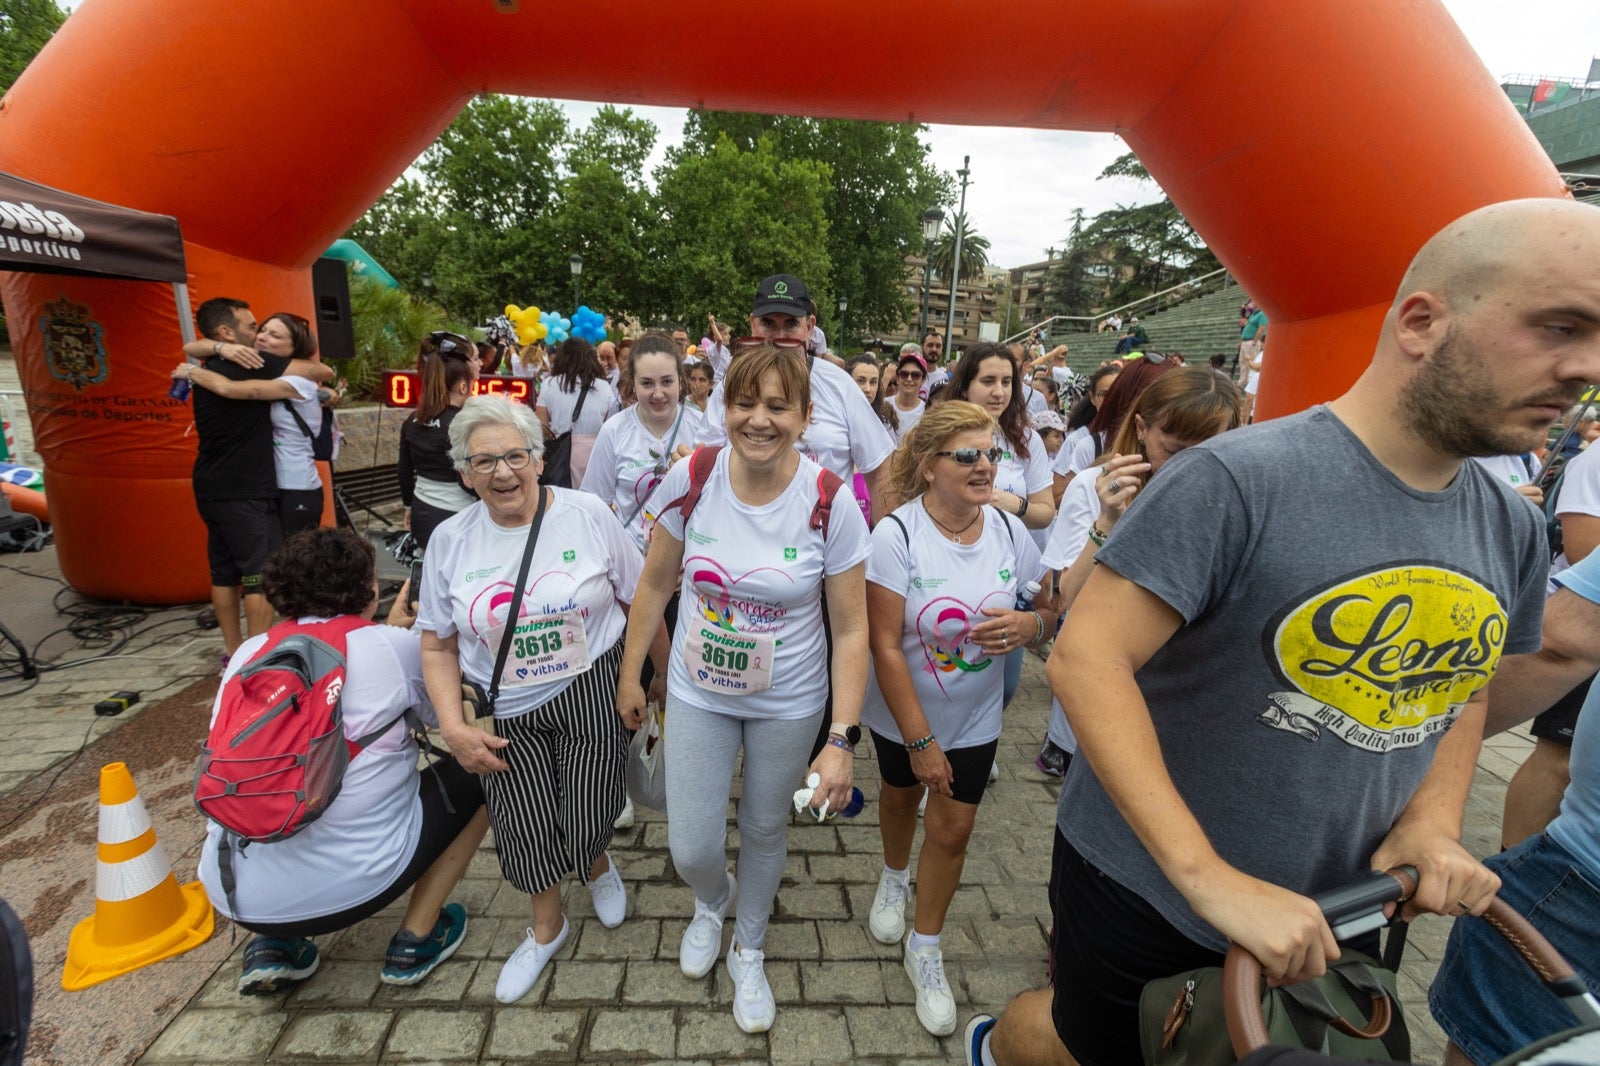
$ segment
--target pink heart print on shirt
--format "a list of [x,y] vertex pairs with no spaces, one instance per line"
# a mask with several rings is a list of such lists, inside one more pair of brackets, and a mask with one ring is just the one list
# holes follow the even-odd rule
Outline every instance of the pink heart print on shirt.
[[[940,675],[953,672],[976,673],[988,668],[993,661],[986,652],[968,642],[972,629],[988,619],[981,612],[985,607],[1010,605],[1011,600],[1007,593],[996,591],[985,596],[975,609],[956,597],[942,596],[931,600],[918,612],[916,626],[924,657],[924,670],[933,675],[943,692],[945,688]],[[969,649],[974,654],[971,659],[965,655]]]
[[[515,591],[511,582],[500,581],[491,584],[480,591],[469,608],[469,618],[473,635],[480,640],[486,640],[488,632],[496,626],[510,621],[509,606]],[[556,570],[539,574],[524,592],[523,601],[517,614],[519,619],[530,615],[529,602],[534,598],[537,586],[549,577],[573,577],[569,572]],[[574,610],[577,605],[569,597],[564,605],[552,608],[549,613]],[[581,613],[586,621],[588,612],[586,608]]]
[[739,595],[738,584],[754,575],[768,572],[780,575],[791,586],[795,586],[795,579],[781,567],[768,566],[758,567],[735,577],[715,560],[704,556],[694,556],[685,560],[684,570],[695,593],[701,618],[725,631],[770,632],[778,628],[787,612],[787,608],[760,602]]

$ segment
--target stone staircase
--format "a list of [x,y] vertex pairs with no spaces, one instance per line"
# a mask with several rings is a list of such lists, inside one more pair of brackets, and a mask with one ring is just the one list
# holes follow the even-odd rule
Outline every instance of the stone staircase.
[[[1189,365],[1204,365],[1212,354],[1221,352],[1227,355],[1230,370],[1236,360],[1239,341],[1238,309],[1245,299],[1245,291],[1235,284],[1222,289],[1140,317],[1150,338],[1148,349],[1164,353],[1183,352]],[[1070,346],[1068,364],[1075,372],[1084,373],[1098,367],[1103,361],[1112,357],[1121,333],[1057,333],[1047,343],[1047,348],[1063,341]]]

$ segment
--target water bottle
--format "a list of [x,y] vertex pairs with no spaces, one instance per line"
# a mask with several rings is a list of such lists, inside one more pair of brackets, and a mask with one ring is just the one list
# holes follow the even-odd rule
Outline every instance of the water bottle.
[[1016,610],[1026,612],[1033,610],[1036,596],[1041,591],[1042,585],[1037,581],[1028,581],[1017,594],[1016,605]]
[[859,814],[864,806],[864,795],[858,787],[852,787],[850,800],[842,810],[830,812],[826,800],[820,808],[812,809],[809,805],[815,790],[820,784],[820,775],[811,772],[806,779],[805,786],[794,793],[793,801],[796,812],[801,813],[809,811],[820,821],[831,819],[838,816],[853,818]]
[[168,394],[171,398],[181,403],[187,402],[191,393],[192,385],[187,379],[172,379]]

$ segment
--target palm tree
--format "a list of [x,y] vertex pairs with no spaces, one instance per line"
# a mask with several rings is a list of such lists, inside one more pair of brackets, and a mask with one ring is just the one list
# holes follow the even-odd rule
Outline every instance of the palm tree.
[[988,263],[989,241],[970,227],[970,223],[964,214],[959,213],[947,222],[932,246],[931,260],[934,276],[948,288],[951,284],[951,268],[954,257],[956,233],[961,232],[961,250],[960,277],[966,279],[976,278]]

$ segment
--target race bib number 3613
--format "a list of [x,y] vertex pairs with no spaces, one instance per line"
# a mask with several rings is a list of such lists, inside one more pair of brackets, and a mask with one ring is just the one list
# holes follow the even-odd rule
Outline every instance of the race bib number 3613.
[[[519,619],[515,626],[500,683],[502,688],[515,688],[567,678],[587,671],[591,666],[583,620],[577,611],[553,615]],[[500,624],[487,633],[487,644],[497,655],[506,627]]]

